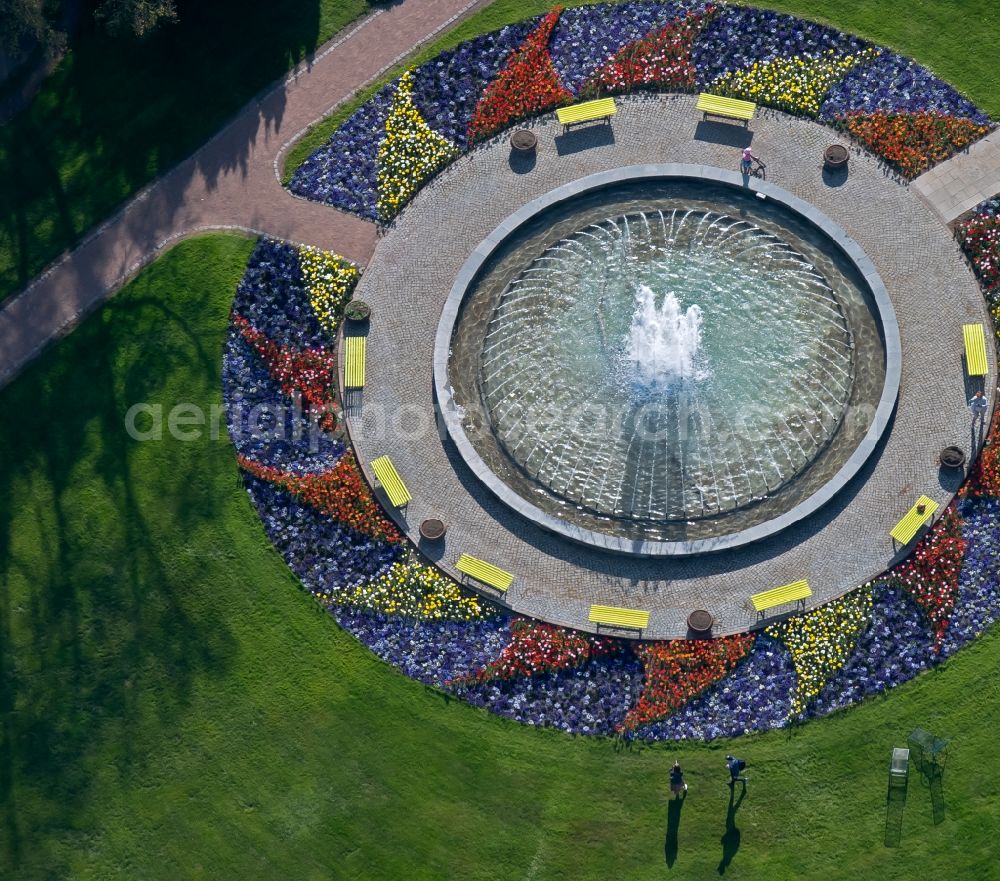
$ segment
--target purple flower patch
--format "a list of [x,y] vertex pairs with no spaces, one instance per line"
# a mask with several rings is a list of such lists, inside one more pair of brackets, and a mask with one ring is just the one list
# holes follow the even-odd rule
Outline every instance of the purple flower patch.
[[710,740],[720,737],[731,737],[785,726],[791,709],[791,697],[797,680],[791,656],[781,643],[765,635],[760,635],[748,657],[737,669],[672,715],[637,730],[631,737],[642,740],[678,740],[692,738]]
[[372,580],[383,573],[406,552],[403,544],[378,541],[334,522],[312,507],[301,503],[272,484],[244,473],[247,490],[264,526],[269,539],[307,590],[315,595],[330,597],[344,587]]
[[808,711],[807,716],[821,716],[861,700],[867,696],[882,692],[910,679],[936,663],[933,629],[925,616],[904,591],[884,585],[876,587],[872,611],[872,619],[866,631],[860,635],[857,645],[843,668],[828,681]]
[[982,498],[963,502],[961,509],[965,523],[964,534],[967,545],[959,580],[959,593],[942,646],[941,657],[947,657],[975,638],[1000,618],[1000,557],[997,550],[998,535],[1000,524],[1000,500]]
[[334,133],[328,143],[314,152],[294,173],[288,189],[294,194],[357,214],[373,221],[377,221],[377,156],[379,146],[384,138],[386,122],[398,84],[398,79],[384,87],[354,112]]
[[832,87],[821,109],[819,118],[824,121],[830,121],[841,115],[854,112],[910,112],[935,111],[957,117],[967,117],[980,124],[989,124],[990,120],[974,104],[913,60],[884,49],[875,59],[857,65],[837,84]]
[[620,655],[595,657],[582,667],[557,673],[506,680],[492,680],[480,683],[456,683],[451,688],[453,693],[472,704],[526,724],[557,728],[570,733],[611,735],[641,693],[643,677],[642,664],[632,651],[624,651]]
[[432,128],[457,145],[463,152],[469,149],[468,127],[478,102],[488,84],[492,81],[514,51],[537,24],[540,19],[534,18],[473,39],[443,53],[413,70],[413,100],[424,119]]
[[699,86],[705,87],[724,73],[750,67],[754,63],[798,56],[817,57],[831,49],[843,54],[853,54],[872,45],[868,42],[822,25],[772,11],[740,6],[724,7],[713,19],[695,42],[692,54],[697,72]]
[[302,277],[298,254],[294,246],[265,237],[260,239],[250,259],[234,300],[233,311],[248,320],[250,324],[278,345],[296,348],[322,347],[330,345],[330,340],[316,318]]
[[470,674],[483,664],[483,659],[497,655],[509,639],[509,617],[500,617],[468,622],[426,622],[333,605],[328,609],[338,623],[368,647],[371,651],[409,676],[428,685],[443,687],[451,679]]
[[284,394],[256,353],[238,330],[230,326],[223,358],[223,388],[229,434],[238,454],[265,465],[278,467],[297,474],[316,473],[332,469],[344,451],[344,444],[324,431]]

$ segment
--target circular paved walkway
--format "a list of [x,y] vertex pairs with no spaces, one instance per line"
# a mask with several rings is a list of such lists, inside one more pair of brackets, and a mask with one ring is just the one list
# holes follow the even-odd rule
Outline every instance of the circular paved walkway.
[[419,195],[379,244],[356,294],[374,307],[368,354],[368,382],[360,409],[348,422],[362,462],[389,452],[415,498],[406,515],[412,536],[423,517],[440,515],[450,526],[439,563],[449,572],[462,551],[506,567],[518,576],[506,598],[513,609],[554,622],[588,630],[588,605],[596,602],[651,610],[648,639],[685,636],[687,613],[700,606],[715,613],[719,635],[746,629],[753,621],[747,598],[755,592],[807,576],[817,606],[877,575],[899,558],[887,532],[922,492],[945,504],[957,487],[938,472],[937,452],[950,443],[970,448],[969,388],[962,369],[960,324],[988,320],[981,292],[946,229],[910,189],[889,177],[872,158],[853,152],[849,177],[837,187],[823,181],[821,151],[837,137],[826,127],[769,111],[752,123],[754,151],[768,163],[769,181],[818,207],[862,246],[880,273],[896,310],[902,338],[903,366],[897,413],[885,441],[856,479],[818,514],[770,539],[744,549],[685,560],[637,560],[579,547],[545,533],[506,509],[468,472],[451,444],[436,432],[432,394],[433,343],[440,312],[455,276],[472,249],[507,216],[526,202],[566,182],[608,168],[642,163],[679,162],[736,168],[744,129],[727,124],[701,121],[690,95],[624,100],[611,128],[598,125],[564,134],[551,115],[533,127],[539,137],[538,162],[531,168],[511,168],[508,144],[503,139],[460,160]]

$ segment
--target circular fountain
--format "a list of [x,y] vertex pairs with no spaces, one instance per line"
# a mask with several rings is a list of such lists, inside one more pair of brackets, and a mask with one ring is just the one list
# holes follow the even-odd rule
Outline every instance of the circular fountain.
[[867,458],[894,399],[899,367],[886,358],[895,347],[895,322],[883,290],[850,259],[845,235],[836,246],[816,222],[790,210],[775,187],[766,201],[724,183],[658,176],[653,180],[584,186],[572,197],[545,199],[518,224],[504,224],[461,274],[439,327],[436,385],[446,422],[464,458],[499,497],[544,527],[589,544],[646,555],[693,553],[741,544],[776,531],[815,510]]

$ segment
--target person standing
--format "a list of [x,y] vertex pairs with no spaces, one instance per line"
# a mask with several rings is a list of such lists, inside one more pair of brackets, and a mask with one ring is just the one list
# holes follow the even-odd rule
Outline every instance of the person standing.
[[670,772],[670,788],[675,798],[679,797],[683,794],[685,798],[688,787],[683,776],[683,772],[678,761],[675,761]]
[[747,779],[741,775],[746,766],[746,761],[727,754],[726,759],[727,765],[730,775],[730,781],[728,785],[732,787],[738,782],[742,782],[746,787]]
[[973,415],[973,425],[978,420],[981,424],[985,424],[985,417],[988,410],[988,402],[984,395],[983,390],[978,390],[969,402],[969,407]]
[[752,153],[752,149],[748,146],[742,151],[741,168],[742,175],[750,175],[752,168],[752,163],[756,158]]

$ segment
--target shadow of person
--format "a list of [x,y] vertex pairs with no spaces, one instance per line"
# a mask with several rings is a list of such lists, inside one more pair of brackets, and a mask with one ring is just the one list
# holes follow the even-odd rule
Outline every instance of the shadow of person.
[[685,792],[680,798],[672,798],[668,801],[667,824],[665,843],[665,860],[668,868],[672,867],[677,858],[678,848],[678,838],[681,813],[686,794]]
[[744,782],[739,798],[735,800],[735,784],[731,788],[730,799],[727,812],[725,833],[720,839],[722,846],[722,858],[717,870],[720,875],[724,874],[740,847],[741,839],[741,833],[735,822],[736,814],[746,795],[746,783]]

